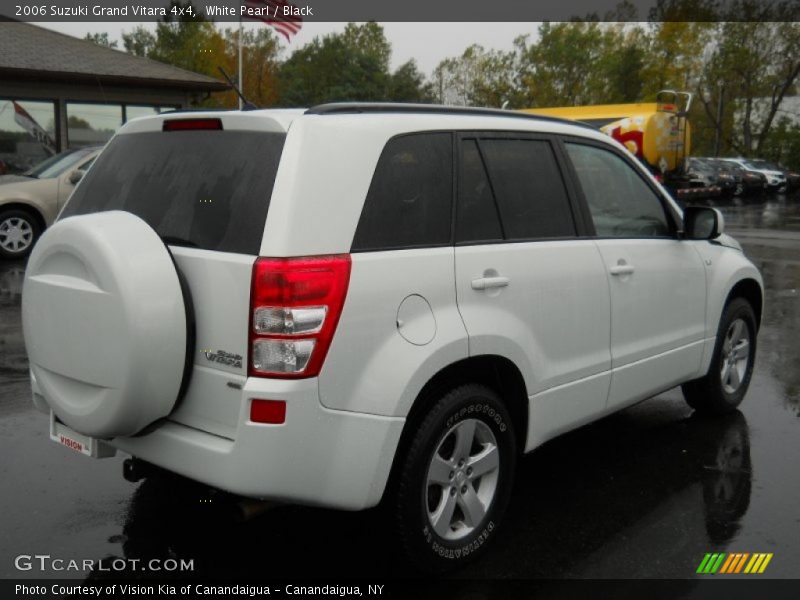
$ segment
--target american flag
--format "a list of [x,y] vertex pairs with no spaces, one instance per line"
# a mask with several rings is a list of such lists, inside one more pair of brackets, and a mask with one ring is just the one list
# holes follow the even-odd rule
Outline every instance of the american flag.
[[284,15],[284,8],[292,9],[297,7],[285,0],[244,0],[243,4],[246,8],[255,10],[258,14],[248,15],[246,10],[242,16],[249,19],[260,20],[274,28],[290,42],[293,35],[297,34],[302,27],[302,16]]

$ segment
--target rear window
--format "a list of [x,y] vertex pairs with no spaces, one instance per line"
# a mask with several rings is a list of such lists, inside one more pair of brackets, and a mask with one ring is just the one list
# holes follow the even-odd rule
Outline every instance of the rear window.
[[352,246],[352,251],[365,251],[440,246],[450,243],[452,199],[452,136],[448,133],[421,133],[398,136],[387,143],[379,160],[368,192]]
[[211,250],[258,255],[273,186],[285,138],[285,133],[237,131],[174,131],[126,134],[115,137],[98,158],[65,207],[62,217],[112,210],[122,210],[135,214],[145,221],[168,243]]

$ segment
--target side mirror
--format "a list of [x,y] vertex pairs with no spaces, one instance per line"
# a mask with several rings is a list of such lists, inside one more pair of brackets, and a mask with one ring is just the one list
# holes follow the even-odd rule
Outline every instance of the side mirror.
[[723,216],[719,210],[713,208],[697,206],[690,206],[685,208],[683,213],[684,229],[684,235],[686,239],[699,240],[710,240],[715,239],[723,233],[724,229],[724,220]]
[[75,185],[82,179],[86,172],[85,170],[76,169],[70,173],[68,181],[72,184]]

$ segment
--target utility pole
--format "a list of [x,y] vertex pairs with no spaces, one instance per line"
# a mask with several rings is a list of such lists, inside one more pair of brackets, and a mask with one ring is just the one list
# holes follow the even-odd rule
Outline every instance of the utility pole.
[[[243,79],[243,71],[242,50],[243,42],[242,38],[243,30],[242,18],[240,13],[239,21],[238,44],[238,68],[237,87],[243,92],[244,88]],[[240,94],[239,101],[239,110],[242,110],[244,106],[244,98]]]
[[722,138],[722,129],[723,125],[722,122],[724,90],[724,84],[720,85],[716,117],[716,129],[715,133],[714,156],[719,157]]

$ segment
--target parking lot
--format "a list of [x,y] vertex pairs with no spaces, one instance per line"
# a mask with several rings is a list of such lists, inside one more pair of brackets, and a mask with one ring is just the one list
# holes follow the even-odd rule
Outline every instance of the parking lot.
[[[486,557],[455,576],[469,578],[692,578],[705,552],[774,552],[767,574],[772,577],[797,577],[800,557],[800,215],[800,193],[794,197],[773,196],[757,200],[720,203],[729,229],[764,275],[767,293],[755,375],[741,411],[722,419],[708,420],[694,417],[676,389],[546,444],[520,462],[514,494],[502,529]],[[395,562],[393,539],[379,512],[348,513],[289,506],[266,507],[228,497],[176,478],[162,477],[131,483],[122,479],[122,456],[96,462],[48,441],[48,418],[32,407],[19,307],[25,264],[2,261],[0,268],[0,499],[3,539],[0,548],[0,577],[41,577],[41,572],[15,570],[14,558],[21,554],[48,554],[66,559],[139,558],[181,558],[194,560],[194,574],[204,576],[391,577],[407,575]],[[102,572],[49,572],[53,576],[102,578]]]

